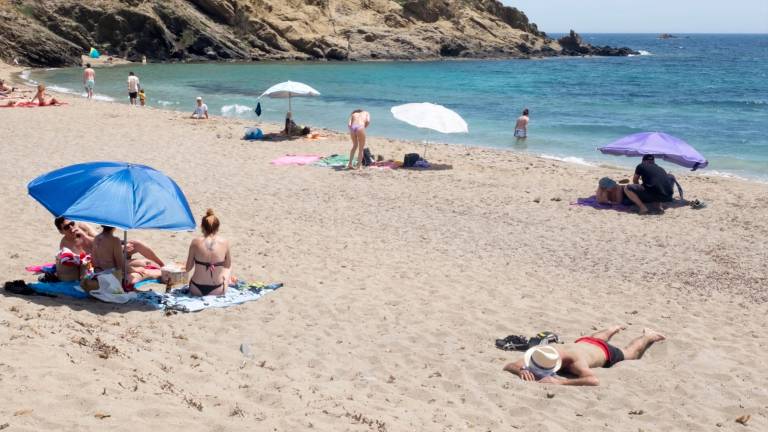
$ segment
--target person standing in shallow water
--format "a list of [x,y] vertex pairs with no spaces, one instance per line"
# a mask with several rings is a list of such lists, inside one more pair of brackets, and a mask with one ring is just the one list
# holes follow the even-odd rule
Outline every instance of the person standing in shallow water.
[[89,100],[93,98],[95,83],[95,72],[90,63],[86,63],[86,68],[83,73],[83,84],[87,93],[87,97]]
[[526,107],[523,111],[521,116],[517,118],[515,127],[514,134],[518,142],[527,138],[527,129],[529,121],[529,111]]
[[141,86],[140,85],[139,78],[131,71],[129,74],[127,82],[130,105],[136,105],[139,90]]
[[366,140],[365,129],[370,125],[370,114],[366,111],[359,109],[352,112],[349,118],[348,125],[352,142],[352,148],[350,152],[349,162],[347,168],[352,170],[354,167],[353,161],[357,151],[357,169],[361,168]]

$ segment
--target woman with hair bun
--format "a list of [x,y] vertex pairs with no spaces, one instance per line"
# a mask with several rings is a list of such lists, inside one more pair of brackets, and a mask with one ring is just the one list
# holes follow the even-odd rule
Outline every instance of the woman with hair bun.
[[190,293],[195,296],[224,295],[230,278],[231,268],[230,246],[228,241],[218,235],[220,222],[212,209],[208,209],[201,221],[201,228],[203,236],[195,239],[191,242],[186,267],[187,272],[194,270],[189,283]]

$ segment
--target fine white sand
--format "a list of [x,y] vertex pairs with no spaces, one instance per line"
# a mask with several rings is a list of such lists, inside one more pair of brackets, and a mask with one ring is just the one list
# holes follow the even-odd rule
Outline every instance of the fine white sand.
[[[195,123],[182,113],[87,101],[64,94],[67,106],[29,109],[0,109],[1,193],[0,280],[33,279],[22,267],[51,260],[59,240],[50,213],[26,194],[26,184],[36,176],[65,165],[94,160],[122,160],[151,165],[177,180],[198,218],[211,206],[222,219],[222,235],[231,240],[236,274],[244,279],[286,283],[283,289],[258,301],[227,309],[172,315],[67,298],[0,296],[0,425],[9,424],[8,431],[176,430],[363,431],[637,431],[768,430],[768,373],[765,368],[768,285],[768,185],[677,171],[689,197],[707,201],[708,209],[675,208],[658,217],[574,207],[569,202],[592,194],[600,176],[628,177],[631,173],[613,168],[580,166],[503,151],[435,145],[430,151],[431,162],[453,164],[450,170],[417,172],[405,170],[348,172],[316,167],[275,167],[268,162],[287,153],[344,153],[350,146],[344,134],[317,141],[241,142],[244,121],[215,118]],[[617,322],[629,327],[613,339],[620,347],[648,326],[663,332],[669,339],[652,347],[643,359],[596,371],[602,386],[582,388],[528,384],[500,369],[521,354],[496,350],[493,339],[551,329],[567,341]],[[183,261],[194,233],[130,232],[150,244],[168,261]],[[419,148],[416,144],[373,137],[369,143],[374,152],[394,159]],[[255,358],[246,360],[238,348],[249,343]],[[746,429],[734,419],[750,414]],[[2,66],[0,74],[9,77],[14,69]]]

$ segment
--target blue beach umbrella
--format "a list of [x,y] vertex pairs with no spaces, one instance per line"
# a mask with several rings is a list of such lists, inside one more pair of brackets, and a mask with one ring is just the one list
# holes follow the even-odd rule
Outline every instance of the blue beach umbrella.
[[124,230],[139,229],[155,229],[177,231],[194,230],[195,222],[185,196],[177,184],[163,173],[147,166],[122,162],[103,161],[78,164],[58,169],[35,179],[28,184],[28,194],[43,205],[55,216],[63,216],[73,220],[116,227]]

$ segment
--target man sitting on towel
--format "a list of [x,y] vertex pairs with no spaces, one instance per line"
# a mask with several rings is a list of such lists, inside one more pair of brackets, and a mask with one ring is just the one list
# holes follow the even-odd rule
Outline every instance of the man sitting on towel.
[[[160,268],[164,265],[163,261],[147,246],[136,240],[129,241],[124,249],[121,240],[113,235],[115,227],[102,226],[102,233],[93,238],[93,248],[92,257],[93,269],[96,274],[107,272],[113,273],[117,279],[122,279],[124,270],[126,275],[126,281],[130,287],[143,280],[159,278],[161,274]],[[84,283],[83,288],[89,290],[98,288],[98,283]],[[145,258],[131,258],[134,253],[141,254]],[[123,257],[124,252],[127,257]]]
[[69,220],[64,217],[57,217],[54,222],[57,229],[63,236],[60,242],[59,251],[56,257],[56,276],[62,281],[75,281],[80,279],[86,272],[91,260],[92,244],[95,234],[92,229],[88,225]]
[[[646,350],[654,343],[666,339],[663,335],[647,328],[643,330],[643,335],[632,340],[625,348],[621,349],[612,345],[608,342],[614,335],[626,327],[618,325],[607,329],[596,332],[590,336],[577,339],[574,343],[551,345],[534,346],[526,351],[524,358],[505,366],[504,370],[519,376],[524,381],[552,384],[583,386],[599,386],[599,381],[592,368],[609,368],[621,361],[640,359]],[[556,374],[561,370],[573,377],[563,377]]]

